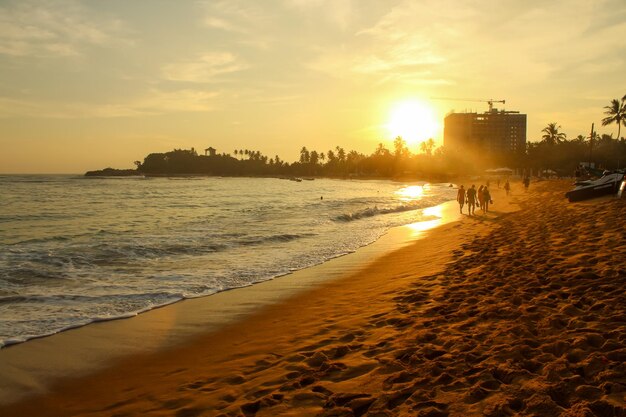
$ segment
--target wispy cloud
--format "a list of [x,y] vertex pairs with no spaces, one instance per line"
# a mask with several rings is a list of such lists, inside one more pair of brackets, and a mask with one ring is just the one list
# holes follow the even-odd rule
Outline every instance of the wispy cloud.
[[13,117],[70,119],[91,118],[106,118],[148,116],[171,113],[192,112],[205,112],[215,110],[218,92],[185,89],[174,91],[151,90],[141,97],[118,103],[53,102],[33,99],[0,98],[0,117],[9,118]]
[[350,27],[358,12],[358,8],[353,0],[285,0],[287,7],[294,7],[300,10],[307,15],[313,11],[317,11],[328,21],[332,23],[344,31]]
[[217,75],[231,73],[245,69],[247,66],[240,58],[229,52],[212,52],[204,54],[193,60],[168,64],[163,67],[162,72],[163,77],[168,80],[204,83],[213,81]]
[[202,19],[203,24],[210,28],[243,34],[247,34],[254,33],[257,28],[262,27],[269,17],[263,7],[259,7],[255,2],[244,4],[240,2],[236,2],[220,0],[210,0],[208,1],[199,1],[198,4],[203,9],[204,15]]
[[[523,3],[507,2],[496,3],[487,11],[482,3],[451,0],[422,0],[420,1],[400,1],[366,28],[361,28],[349,42],[322,50],[309,64],[310,68],[341,78],[363,77],[372,82],[385,83],[457,85],[474,83],[478,86],[506,87],[514,80],[530,84],[551,80],[563,72],[599,74],[603,72],[601,62],[624,66],[626,46],[623,41],[626,28],[626,21],[617,22],[608,9],[621,16],[625,14],[623,3],[621,7],[613,0],[603,0],[603,7],[581,0],[546,2],[531,0]],[[319,3],[323,0],[289,0],[300,3]]]
[[123,25],[121,21],[116,19],[92,19],[87,12],[79,3],[68,0],[62,0],[57,2],[37,1],[30,1],[10,1],[0,7],[0,54],[15,56],[67,56],[80,55],[84,47],[90,45],[103,45],[125,43],[130,42],[123,34]]

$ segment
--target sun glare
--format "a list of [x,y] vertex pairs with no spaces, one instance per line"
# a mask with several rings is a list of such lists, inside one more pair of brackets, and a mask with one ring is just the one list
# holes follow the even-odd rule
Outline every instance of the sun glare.
[[420,185],[416,185],[412,186],[408,186],[398,190],[396,193],[399,197],[401,201],[408,202],[418,200],[423,196],[424,192],[424,187]]
[[410,145],[416,145],[436,135],[439,127],[439,123],[432,109],[426,104],[417,100],[408,100],[395,105],[390,112],[389,119],[386,126],[392,140],[400,136]]

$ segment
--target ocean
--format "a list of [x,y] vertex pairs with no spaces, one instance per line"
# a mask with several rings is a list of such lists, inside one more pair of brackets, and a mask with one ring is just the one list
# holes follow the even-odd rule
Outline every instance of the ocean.
[[317,179],[299,182],[270,178],[224,178],[216,177],[160,178],[125,177],[115,178],[90,178],[74,175],[2,175],[0,179],[0,347],[55,333],[94,322],[127,317],[187,298],[194,298],[275,278],[352,252],[375,241],[392,227],[431,219],[422,211],[455,198],[457,192],[446,184],[402,183],[389,181]]

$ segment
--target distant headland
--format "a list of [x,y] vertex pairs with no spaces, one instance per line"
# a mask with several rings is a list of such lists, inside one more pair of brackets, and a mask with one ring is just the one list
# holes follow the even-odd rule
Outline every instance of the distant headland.
[[111,167],[100,170],[88,171],[83,175],[88,176],[104,176],[108,177],[125,176],[139,176],[144,175],[136,169],[115,169]]

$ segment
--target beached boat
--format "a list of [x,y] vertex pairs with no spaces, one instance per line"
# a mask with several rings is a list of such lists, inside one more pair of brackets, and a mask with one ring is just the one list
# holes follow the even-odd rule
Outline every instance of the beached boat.
[[603,176],[596,180],[579,181],[575,183],[575,188],[567,192],[565,195],[570,202],[584,200],[605,195],[616,194],[620,188],[624,179],[624,173],[620,172],[605,172]]

